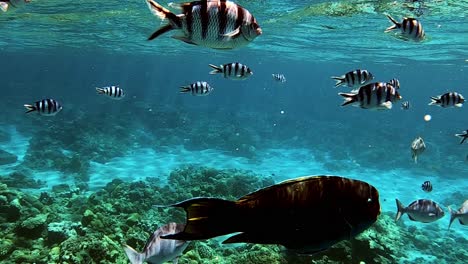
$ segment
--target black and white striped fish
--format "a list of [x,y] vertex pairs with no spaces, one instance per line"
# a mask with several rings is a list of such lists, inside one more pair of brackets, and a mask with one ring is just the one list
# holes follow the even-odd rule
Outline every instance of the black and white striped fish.
[[400,83],[398,79],[394,78],[392,79],[391,79],[388,83],[394,87],[394,88],[399,89],[400,87]]
[[449,107],[462,107],[465,100],[463,96],[460,94],[456,92],[451,92],[435,97],[431,97],[431,101],[432,100],[429,104],[430,105],[435,105],[440,106],[444,108]]
[[373,75],[368,71],[367,70],[363,70],[357,69],[358,70],[351,71],[341,76],[332,76],[331,78],[335,80],[336,80],[336,82],[335,87],[344,86],[355,89],[365,85],[369,83],[374,79]]
[[272,78],[276,81],[278,82],[285,83],[286,81],[286,79],[284,75],[283,74],[275,73],[277,74],[272,74]]
[[467,130],[463,131],[463,132],[459,134],[456,134],[454,135],[458,137],[461,138],[460,144],[463,144],[464,143],[467,138],[468,140],[468,130]]
[[4,12],[6,12],[8,11],[10,7],[15,7],[15,8],[20,6],[26,3],[28,3],[32,1],[30,0],[0,0],[0,10]]
[[249,11],[233,2],[225,0],[204,0],[184,3],[179,6],[182,10],[182,14],[177,15],[169,11],[153,0],[146,0],[151,12],[162,19],[168,19],[169,23],[153,33],[149,38],[150,41],[171,30],[179,30],[181,33],[172,37],[187,43],[217,49],[232,49],[247,45],[257,37],[263,33],[256,20]]
[[59,112],[62,110],[62,105],[57,101],[53,99],[44,99],[31,104],[25,104],[24,107],[28,110],[26,113],[34,112],[35,111],[44,116],[54,116]]
[[108,96],[113,99],[118,100],[120,100],[124,98],[125,96],[125,94],[123,90],[118,86],[108,86],[100,88],[98,87],[97,86],[96,90],[98,94],[103,94]]
[[189,85],[181,87],[180,93],[190,93],[195,96],[203,96],[207,95],[213,91],[213,88],[206,82],[202,81],[198,81]]
[[425,181],[421,186],[422,190],[426,192],[431,192],[433,189],[432,183],[429,181]]
[[406,102],[401,103],[401,109],[405,110],[409,110],[410,108],[410,102],[408,101],[404,101]]
[[417,41],[422,41],[425,37],[425,33],[420,21],[414,18],[408,18],[404,17],[402,22],[400,23],[398,22],[393,18],[389,15],[387,15],[388,19],[394,24],[386,29],[385,32],[389,32],[395,29],[400,29],[401,37],[403,37],[403,39],[409,39]]
[[401,99],[402,98],[399,93],[394,87],[387,83],[381,82],[377,82],[375,83],[371,83],[361,87],[356,93],[338,93],[346,99],[342,105],[345,106],[350,104],[366,109],[386,110],[392,108],[393,103]]
[[213,70],[209,73],[211,74],[217,74],[222,73],[225,79],[226,78],[236,80],[243,80],[247,78],[253,74],[253,73],[250,68],[245,65],[244,65],[240,63],[236,62],[234,63],[230,63],[218,66],[211,64],[208,65],[215,70]]

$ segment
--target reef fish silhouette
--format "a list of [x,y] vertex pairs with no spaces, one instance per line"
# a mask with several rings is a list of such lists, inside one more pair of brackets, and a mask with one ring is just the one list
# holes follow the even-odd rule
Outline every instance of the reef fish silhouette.
[[195,198],[178,203],[171,206],[184,208],[187,214],[186,225],[183,231],[178,233],[162,236],[162,238],[182,240],[200,240],[233,233],[240,232],[222,243],[240,243],[281,244],[287,248],[303,254],[312,254],[327,249],[339,241],[353,237],[370,227],[377,219],[380,212],[379,194],[376,188],[366,182],[335,176],[309,176],[290,180],[264,188],[244,196],[236,201],[231,201],[213,198]]

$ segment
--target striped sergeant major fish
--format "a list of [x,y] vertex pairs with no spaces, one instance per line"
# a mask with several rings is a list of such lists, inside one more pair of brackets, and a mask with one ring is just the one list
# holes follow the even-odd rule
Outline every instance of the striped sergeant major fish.
[[435,202],[431,200],[424,199],[416,200],[406,207],[404,207],[402,203],[396,198],[397,209],[396,222],[400,219],[403,214],[407,213],[410,219],[410,220],[424,223],[428,223],[436,221],[444,216],[444,212],[442,208]]
[[179,256],[182,255],[189,244],[187,241],[166,239],[161,238],[161,236],[174,234],[184,231],[185,225],[172,222],[157,229],[150,237],[147,241],[142,253],[140,253],[131,247],[127,245],[123,248],[126,254],[132,264],[141,264],[145,261],[154,264],[162,264],[172,260],[174,264],[177,264]]
[[468,140],[468,130],[467,130],[463,131],[463,132],[459,134],[456,134],[454,135],[458,137],[461,138],[460,144],[463,144],[464,143],[467,138]]
[[38,112],[40,115],[47,116],[54,116],[59,112],[62,110],[62,105],[57,101],[53,99],[44,99],[31,104],[24,104],[24,107],[28,110],[26,113],[34,112]]
[[362,108],[367,109],[384,110],[391,109],[394,102],[398,101],[402,98],[398,91],[394,87],[387,83],[383,82],[378,82],[374,83],[371,83],[364,86],[360,87],[357,93],[339,93],[339,95],[343,96],[345,99],[344,103],[340,106],[345,106],[350,104]]
[[234,63],[230,63],[218,66],[211,64],[208,65],[215,70],[213,70],[209,73],[211,74],[217,74],[222,73],[225,79],[226,78],[236,80],[243,80],[247,78],[253,74],[253,73],[250,68],[245,65],[244,65],[240,63],[236,62]]
[[402,22],[400,23],[398,22],[393,18],[389,15],[386,15],[387,17],[394,25],[391,26],[387,28],[384,32],[389,32],[396,29],[400,29],[401,37],[404,39],[409,39],[417,41],[422,41],[425,37],[425,33],[421,23],[417,19],[413,18],[408,18],[404,17]]
[[254,17],[249,11],[233,2],[225,0],[203,0],[184,3],[178,6],[182,11],[182,14],[177,15],[169,11],[153,0],[146,0],[151,12],[155,15],[162,19],[166,19],[170,22],[156,31],[150,36],[148,40],[152,40],[163,34],[172,30],[177,30],[181,33],[172,37],[190,44],[216,49],[233,49],[247,45],[257,37],[262,34],[262,30]]
[[433,189],[432,183],[429,181],[425,181],[421,186],[422,190],[426,192],[431,192]]
[[449,207],[448,208],[451,215],[449,226],[449,229],[454,220],[458,219],[460,224],[463,225],[468,225],[468,200],[465,200],[465,201],[462,205],[457,211],[453,210]]
[[336,80],[336,82],[335,87],[344,86],[346,86],[355,89],[367,84],[374,79],[373,75],[368,71],[367,70],[363,70],[357,69],[358,70],[351,71],[341,76],[332,76],[331,78],[335,80]]
[[106,95],[113,99],[118,100],[120,100],[124,98],[125,96],[125,94],[123,90],[118,86],[107,86],[102,88],[96,87],[96,90],[99,95],[100,94]]
[[283,74],[275,73],[277,74],[272,74],[272,78],[276,81],[278,82],[285,83],[286,81],[286,79],[284,75]]
[[195,96],[203,96],[207,95],[213,91],[213,88],[206,82],[202,81],[198,81],[189,85],[183,86],[181,86],[180,94],[181,93],[190,93]]
[[6,12],[8,11],[10,7],[15,7],[15,8],[20,6],[26,3],[28,3],[32,1],[30,0],[0,0],[0,10],[4,12]]
[[410,102],[408,101],[406,101],[401,104],[401,109],[405,110],[409,110],[410,108]]
[[431,101],[428,105],[435,105],[440,106],[444,108],[449,107],[462,107],[465,100],[463,96],[460,94],[456,92],[449,92],[442,95],[440,95],[436,97],[431,97]]
[[388,83],[394,87],[394,88],[399,89],[400,87],[400,83],[398,79],[394,78],[392,79],[391,79]]

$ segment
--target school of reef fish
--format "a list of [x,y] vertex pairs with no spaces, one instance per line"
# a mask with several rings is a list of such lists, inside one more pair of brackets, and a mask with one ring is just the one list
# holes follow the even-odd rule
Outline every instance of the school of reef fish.
[[[74,255],[71,251],[77,242],[62,246],[62,254],[48,260],[43,251],[35,257],[39,260],[60,263],[84,263],[106,258],[122,262],[122,251],[133,264],[146,262],[156,264],[171,261],[175,264],[190,248],[197,247],[198,256],[185,256],[194,261],[185,263],[197,263],[202,258],[218,258],[218,253],[213,248],[229,255],[229,250],[211,245],[209,239],[220,236],[232,234],[222,244],[245,243],[246,254],[263,254],[260,258],[282,259],[301,264],[300,255],[314,255],[319,259],[337,252],[341,253],[360,248],[367,252],[374,251],[380,253],[356,253],[352,260],[373,262],[381,258],[379,263],[392,263],[396,257],[383,252],[393,245],[387,241],[380,241],[380,232],[390,232],[405,213],[411,221],[430,223],[445,217],[443,205],[429,199],[412,200],[407,207],[396,198],[396,216],[394,220],[387,214],[381,212],[378,189],[368,183],[340,176],[318,175],[293,179],[276,184],[272,181],[254,182],[235,195],[219,193],[218,197],[187,197],[151,184],[110,182],[104,190],[85,201],[93,207],[82,212],[82,204],[75,198],[80,192],[68,189],[54,191],[52,195],[45,193],[38,198],[20,192],[8,190],[6,185],[0,183],[0,220],[11,223],[20,222],[16,228],[6,224],[5,229],[14,229],[14,234],[31,238],[38,237],[47,230],[47,243],[52,244],[65,241],[77,234],[93,234],[86,227],[108,228],[111,233],[126,234],[127,238],[120,237],[120,242],[126,241],[123,247],[108,237],[102,238],[102,245],[86,245],[94,250],[91,254]],[[230,50],[246,46],[264,33],[254,14],[234,2],[225,0],[205,0],[167,6],[178,11],[174,13],[154,0],[145,0],[151,13],[166,23],[149,36],[148,40],[155,40],[170,32],[175,40],[205,48]],[[352,105],[367,110],[389,111],[402,99],[408,100],[401,103],[401,110],[411,110],[410,100],[404,96],[405,84],[401,87],[397,77],[388,81],[383,81],[366,69],[350,69],[350,71],[330,78],[336,81],[335,88],[347,87],[350,91],[337,93],[345,99],[341,106]],[[143,222],[140,215],[142,210],[148,210],[158,203],[168,205],[156,208],[157,213],[165,214],[169,207],[183,208],[186,214],[184,224],[165,217],[166,223],[158,223],[158,227],[141,248],[143,230],[135,224]],[[427,38],[421,22],[416,18],[405,17],[396,19],[387,14],[388,20],[393,24],[381,33],[391,33],[401,40],[423,45]],[[208,64],[212,70],[207,74],[219,75],[228,80],[246,81],[253,74],[253,70],[241,62],[229,62],[222,64]],[[24,106],[28,113],[36,113],[44,117],[58,115],[67,104],[51,98],[33,99]],[[463,106],[465,99],[457,90],[437,95],[428,94],[429,104],[445,108]],[[65,203],[69,209],[78,208],[81,214],[81,225],[59,225],[60,213],[44,206],[51,206],[58,201]],[[208,82],[197,80],[190,84],[181,84],[179,93],[197,96],[207,96],[216,91]],[[195,174],[205,178],[187,182],[186,184],[201,183],[199,188],[212,177],[224,177],[228,174],[243,175],[235,171],[221,172],[188,168],[177,173]],[[468,225],[468,200],[459,200],[461,207],[457,209],[449,208],[450,228],[457,219],[460,225]],[[125,91],[118,84],[95,88],[97,95],[118,101],[125,100]],[[104,215],[113,213],[108,204],[110,199],[119,196],[127,199],[119,210],[127,214],[129,218],[109,220]],[[412,159],[416,164],[427,147],[423,139],[418,135],[410,145]],[[0,8],[4,13],[25,4],[35,4],[27,0],[0,0]],[[413,233],[419,234],[426,231],[410,230],[394,241],[417,244],[417,240],[412,240]],[[0,260],[9,257],[14,246],[5,242],[0,247]],[[281,84],[286,82],[286,77],[280,73],[271,73],[272,80]],[[467,129],[455,135],[462,145],[468,137]],[[420,188],[427,193],[433,190],[431,182],[426,180]],[[233,263],[249,263],[255,260],[233,259]],[[116,220],[126,222],[131,228],[116,225]],[[282,249],[278,245],[285,247],[289,255],[282,256]],[[347,241],[361,234],[366,238]],[[27,262],[34,258],[23,257],[19,261]],[[343,241],[347,242],[338,248],[332,246]],[[51,223],[45,224],[48,217],[57,220]],[[190,241],[209,240],[195,245]],[[142,209],[137,209],[135,204],[143,202]],[[26,204],[33,209],[21,210]],[[108,245],[115,248],[112,252],[108,252]],[[375,244],[365,243],[366,239],[372,240]],[[237,182],[253,181],[242,178]],[[128,188],[134,191],[124,192],[123,188]],[[270,263],[283,263],[273,259]],[[180,214],[177,220],[185,218]],[[110,230],[114,224],[117,230]],[[146,226],[155,226],[146,222]],[[254,259],[259,256],[249,256]]]

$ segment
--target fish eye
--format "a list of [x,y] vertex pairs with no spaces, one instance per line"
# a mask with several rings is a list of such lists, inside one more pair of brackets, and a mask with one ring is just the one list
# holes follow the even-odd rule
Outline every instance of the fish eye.
[[372,198],[368,198],[367,201],[369,203],[373,202],[372,201]]

